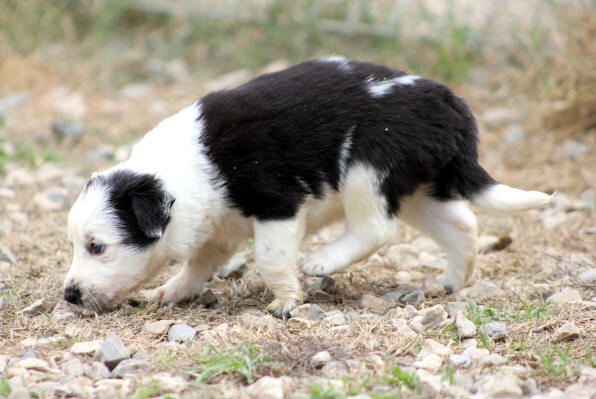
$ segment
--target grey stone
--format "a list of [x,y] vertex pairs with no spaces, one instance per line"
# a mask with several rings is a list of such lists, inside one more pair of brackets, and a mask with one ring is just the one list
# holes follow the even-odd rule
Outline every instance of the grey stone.
[[8,114],[15,109],[19,107],[27,101],[28,95],[23,92],[19,93],[9,94],[0,98],[0,120],[5,119]]
[[504,323],[497,321],[493,321],[480,326],[479,331],[481,333],[487,335],[494,340],[504,339],[508,334],[507,327]]
[[540,393],[539,389],[538,391],[537,385],[534,379],[530,378],[527,378],[521,385],[522,390],[525,395],[535,395]]
[[588,144],[577,140],[567,139],[563,143],[561,150],[561,154],[566,158],[575,159],[582,158],[590,152],[590,148]]
[[23,348],[19,353],[19,359],[23,359],[32,358],[41,359],[41,356],[32,348]]
[[64,322],[73,320],[77,317],[76,316],[72,311],[62,310],[56,310],[52,315],[52,320],[56,321],[57,322]]
[[91,365],[85,367],[84,372],[85,375],[94,380],[101,380],[106,379],[111,377],[111,372],[105,364],[101,362],[94,361]]
[[437,326],[444,320],[445,312],[443,306],[439,304],[428,308],[426,308],[421,310],[420,313],[422,317],[421,323],[428,328],[433,328]]
[[476,300],[480,300],[489,299],[503,294],[502,290],[493,284],[488,282],[480,281],[470,288],[467,295],[472,299]]
[[321,371],[323,375],[329,378],[341,378],[348,373],[348,368],[345,362],[341,361],[329,361],[322,367]]
[[547,298],[546,302],[551,303],[561,303],[578,302],[582,300],[581,295],[578,290],[567,287],[559,292],[554,294]]
[[138,370],[146,370],[148,367],[148,362],[144,360],[131,359],[127,359],[121,361],[112,371],[113,376],[121,378],[133,378],[137,376]]
[[405,284],[398,287],[399,288],[386,294],[382,298],[389,306],[393,306],[399,303],[404,304],[417,305],[421,303],[424,296],[424,292],[418,287],[411,285]]
[[363,308],[368,310],[373,313],[378,314],[385,314],[388,308],[388,304],[383,300],[373,295],[364,294],[361,299],[361,303],[360,303]]
[[425,277],[423,285],[424,295],[428,297],[437,297],[445,295],[445,289],[443,285],[437,278],[431,275]]
[[158,321],[154,321],[145,323],[143,327],[143,331],[153,336],[161,336],[168,332],[171,325],[176,322],[173,320],[160,320]]
[[592,286],[596,286],[596,268],[592,268],[581,273],[579,275],[580,280],[587,285]]
[[59,137],[65,139],[74,139],[78,138],[82,135],[83,131],[83,127],[78,123],[61,118],[54,118],[51,122],[51,128],[54,133]]
[[316,304],[312,304],[309,311],[309,318],[312,320],[320,320],[324,318],[325,316],[325,312],[320,306]]
[[183,324],[176,324],[171,326],[168,332],[168,340],[171,342],[185,342],[194,339],[196,333],[195,329],[187,325]]
[[218,299],[211,289],[208,289],[201,294],[199,298],[198,303],[206,307],[209,307],[213,305],[218,302]]
[[36,315],[42,313],[46,308],[46,304],[43,298],[42,298],[35,301],[31,304],[25,308],[20,311],[20,313],[28,315]]
[[469,367],[471,363],[471,359],[468,356],[455,354],[451,354],[448,358],[448,364],[455,368],[465,368]]
[[457,333],[460,338],[470,338],[476,336],[476,327],[474,323],[465,317],[464,313],[461,311],[459,311],[456,316],[456,323]]
[[284,399],[284,385],[282,377],[276,377],[266,376],[262,377],[247,388],[246,392],[249,398],[258,399]]
[[336,284],[335,279],[329,276],[323,276],[320,283],[320,289],[325,292],[327,292]]
[[344,325],[347,323],[346,319],[342,313],[341,312],[333,313],[333,312],[329,314],[323,319],[322,318],[321,324],[325,327],[330,327]]
[[466,304],[465,302],[461,302],[457,301],[459,302],[449,302],[445,305],[445,309],[447,313],[449,318],[455,318],[458,312],[460,311],[464,312],[466,308]]
[[425,394],[434,396],[439,394],[441,390],[442,384],[441,377],[437,375],[432,374],[425,370],[420,369],[416,373],[421,391]]
[[573,322],[569,322],[564,324],[560,327],[556,329],[554,333],[552,339],[554,343],[558,342],[577,339],[581,336],[581,331]]
[[330,353],[327,351],[320,351],[311,357],[310,362],[311,366],[315,368],[320,368],[332,359]]
[[13,265],[16,264],[16,258],[12,251],[7,247],[3,246],[0,246],[0,261],[8,262],[9,263]]
[[130,358],[130,352],[119,337],[114,332],[110,332],[105,340],[95,354],[93,360],[103,362],[111,371],[123,360]]
[[61,368],[63,372],[67,375],[71,375],[76,377],[81,376],[84,372],[83,364],[82,363],[79,359],[75,358],[62,363]]

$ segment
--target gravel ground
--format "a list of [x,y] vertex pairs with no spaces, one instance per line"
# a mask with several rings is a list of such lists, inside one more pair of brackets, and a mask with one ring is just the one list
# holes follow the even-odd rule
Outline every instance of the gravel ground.
[[[575,134],[545,134],[534,104],[519,97],[494,105],[490,92],[474,86],[457,88],[476,112],[481,126],[481,161],[497,180],[522,188],[559,192],[553,208],[497,217],[478,212],[482,248],[472,282],[460,292],[447,296],[435,280],[444,264],[443,255],[431,241],[404,225],[393,243],[367,259],[327,279],[302,277],[309,299],[284,322],[262,312],[272,297],[253,268],[252,242],[247,241],[236,264],[243,267],[209,281],[204,295],[179,305],[158,306],[147,302],[139,292],[110,314],[77,315],[62,301],[62,282],[71,259],[71,248],[66,240],[65,223],[68,209],[91,171],[126,158],[132,142],[161,119],[209,90],[247,79],[245,70],[205,82],[186,80],[154,86],[143,82],[116,90],[97,90],[93,85],[64,87],[64,65],[47,65],[37,59],[7,59],[0,71],[0,81],[11,82],[0,94],[0,158],[3,162],[0,180],[0,396],[25,397],[230,397],[278,398],[471,397],[596,398],[596,237],[595,200],[596,130]],[[343,230],[340,225],[329,227],[304,242],[302,255],[335,238]],[[176,272],[180,265],[173,265],[149,286],[153,288]],[[72,68],[72,82],[84,72]],[[5,79],[19,69],[18,79]]]

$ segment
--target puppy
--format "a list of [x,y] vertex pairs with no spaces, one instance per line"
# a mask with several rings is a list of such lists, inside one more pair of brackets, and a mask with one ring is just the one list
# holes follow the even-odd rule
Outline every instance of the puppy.
[[309,254],[301,269],[308,275],[326,276],[374,253],[396,234],[398,218],[433,238],[446,252],[448,265],[440,279],[449,293],[461,289],[472,274],[476,252],[476,218],[467,205],[466,199],[480,208],[504,213],[545,206],[552,198],[545,193],[520,190],[496,183],[477,162],[477,125],[467,105],[445,85],[382,66],[333,57],[300,63],[280,72],[265,74],[237,88],[211,93],[158,124],[133,149],[130,159],[108,170],[93,175],[74,204],[68,218],[68,233],[74,247],[74,258],[64,284],[65,301],[96,311],[106,311],[122,301],[126,295],[151,279],[171,258],[185,263],[181,272],[150,294],[154,301],[175,302],[199,294],[208,278],[235,253],[241,240],[254,236],[256,268],[275,296],[268,309],[275,316],[284,317],[304,299],[298,278],[297,257],[302,237],[344,217],[348,228],[340,238]]

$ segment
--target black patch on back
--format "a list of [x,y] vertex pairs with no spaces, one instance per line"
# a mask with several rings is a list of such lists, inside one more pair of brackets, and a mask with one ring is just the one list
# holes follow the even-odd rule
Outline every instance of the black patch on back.
[[214,180],[225,187],[230,204],[247,216],[254,216],[262,220],[293,217],[307,195],[321,196],[325,183],[337,191],[340,183],[339,159],[342,146],[350,130],[352,143],[346,166],[359,162],[374,167],[384,179],[379,189],[388,201],[388,213],[398,212],[400,198],[413,193],[422,183],[430,183],[436,198],[451,198],[456,195],[470,196],[493,180],[477,164],[477,127],[474,119],[465,103],[446,86],[428,79],[418,79],[411,85],[396,85],[383,96],[373,97],[367,89],[368,83],[406,75],[406,73],[382,66],[351,61],[347,70],[334,63],[315,60],[301,63],[282,71],[263,75],[234,89],[211,93],[199,101],[205,130],[201,136],[208,157],[216,166],[218,173]]
[[92,185],[100,185],[106,189],[108,196],[108,202],[110,209],[114,211],[118,223],[117,227],[124,237],[124,244],[141,249],[155,242],[163,233],[170,219],[170,209],[174,201],[173,197],[164,189],[161,181],[153,175],[134,172],[130,170],[122,169],[108,173],[95,176],[88,182],[86,189]]

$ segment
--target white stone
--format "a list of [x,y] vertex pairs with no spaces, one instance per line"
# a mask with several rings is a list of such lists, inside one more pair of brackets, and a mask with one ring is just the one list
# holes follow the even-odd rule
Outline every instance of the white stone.
[[373,295],[366,294],[362,296],[361,302],[361,306],[366,309],[376,314],[385,314],[388,308],[388,304],[383,300]]
[[514,396],[519,396],[524,395],[516,377],[506,374],[504,375],[495,375],[488,377],[482,382],[480,386],[480,390],[485,393],[495,396],[509,397]]
[[495,353],[492,353],[487,356],[481,359],[481,364],[485,366],[490,365],[502,365],[507,363],[508,362],[507,358]]
[[427,371],[422,369],[418,369],[416,373],[420,387],[423,393],[431,395],[437,395],[440,393],[442,385],[441,376],[434,375]]
[[565,303],[581,301],[582,299],[581,295],[578,290],[567,287],[559,292],[552,295],[548,298],[546,302],[553,303]]
[[175,393],[179,393],[186,389],[188,385],[186,381],[182,377],[178,376],[173,376],[167,373],[159,373],[152,376],[151,377],[162,389],[171,392]]
[[569,322],[564,324],[560,327],[556,329],[554,333],[552,339],[554,343],[569,340],[573,340],[581,336],[581,331],[573,322]]
[[171,342],[184,342],[192,340],[195,336],[196,330],[189,326],[184,324],[175,324],[169,328],[168,335],[168,340]]
[[100,362],[93,362],[92,364],[84,367],[84,374],[90,378],[94,380],[103,380],[111,377],[111,373],[108,367],[104,363]]
[[410,321],[409,326],[411,329],[418,333],[423,333],[426,329],[423,323],[422,324],[423,316],[420,315],[415,317]]
[[325,327],[329,327],[336,326],[345,325],[347,322],[343,314],[339,313],[332,313],[328,315],[321,321],[321,325]]
[[433,328],[438,326],[446,317],[446,313],[442,305],[438,304],[437,305],[427,308],[421,310],[420,313],[422,317],[421,323],[427,328]]
[[467,356],[455,354],[451,354],[448,358],[448,364],[454,367],[455,368],[465,368],[469,367],[471,363],[471,359]]
[[435,372],[439,371],[443,363],[443,359],[440,355],[434,354],[429,354],[425,356],[420,360],[414,362],[414,366],[418,368],[423,368]]
[[259,399],[284,399],[284,386],[282,378],[278,378],[267,376],[261,378],[255,382],[247,388],[247,392],[250,398]]
[[71,353],[76,354],[92,354],[96,352],[100,348],[103,341],[101,340],[94,340],[92,341],[80,342],[74,343],[70,350]]
[[578,277],[587,285],[596,286],[596,268],[593,268],[580,273]]
[[422,359],[427,356],[431,354],[435,354],[444,357],[449,355],[453,353],[452,349],[451,349],[444,345],[432,339],[425,339],[420,351],[417,356],[417,359]]
[[473,338],[476,334],[476,327],[474,323],[468,319],[466,317],[462,311],[458,311],[456,315],[456,321],[457,335],[461,338]]
[[167,333],[171,325],[176,322],[173,320],[160,320],[158,321],[146,322],[143,326],[143,331],[148,334],[152,336],[161,336]]
[[497,287],[493,284],[488,282],[480,281],[470,288],[467,295],[472,299],[477,300],[489,299],[498,296],[503,295],[503,291]]
[[319,368],[321,367],[332,359],[330,353],[327,351],[320,351],[311,357],[310,362],[313,368]]

